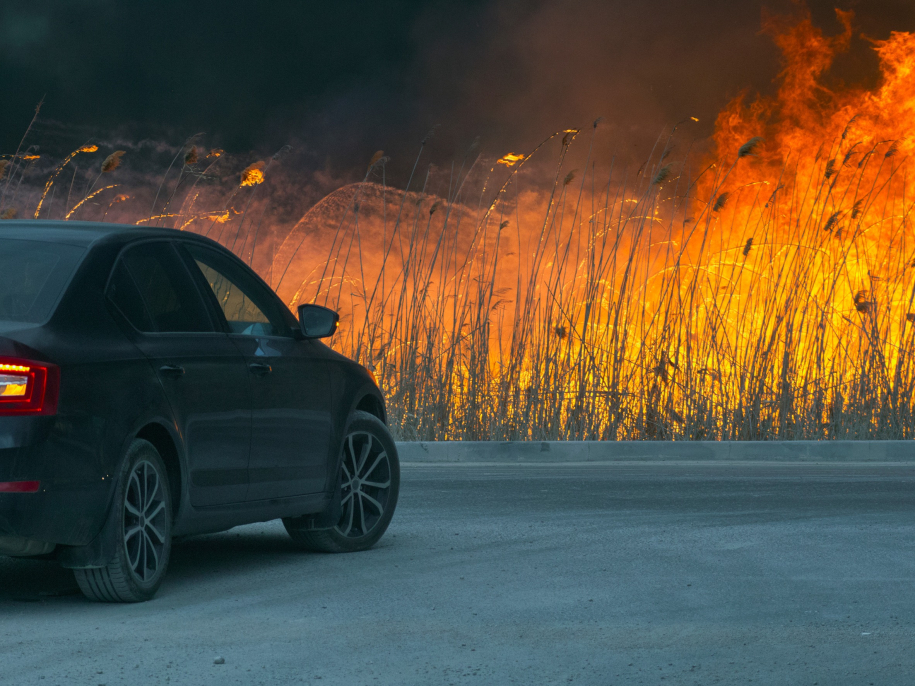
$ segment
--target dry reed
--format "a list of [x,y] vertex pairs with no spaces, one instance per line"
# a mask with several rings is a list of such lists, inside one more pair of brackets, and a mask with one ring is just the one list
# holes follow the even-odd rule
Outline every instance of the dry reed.
[[[829,163],[859,153],[838,137],[819,159],[784,167],[777,183],[729,186],[730,169],[752,163],[761,139],[747,140],[729,164],[710,165],[705,187],[691,177],[688,157],[676,161],[669,142],[644,164],[645,175],[614,171],[600,179],[589,153],[582,175],[563,168],[578,130],[555,132],[530,154],[511,153],[483,166],[474,155],[439,194],[433,193],[429,173],[411,177],[408,193],[384,187],[384,154],[372,158],[363,182],[351,187],[321,258],[306,250],[307,222],[264,255],[262,269],[288,303],[315,301],[342,310],[345,322],[330,345],[373,369],[387,395],[391,428],[403,439],[589,439],[722,440],[908,438],[915,436],[915,246],[908,235],[912,217],[907,160],[898,145],[863,147],[858,163]],[[181,211],[166,211],[183,178],[180,174],[164,211],[136,218],[136,223],[165,223],[203,233],[216,225],[228,230],[215,237],[253,264],[261,222],[244,220],[255,190],[284,149],[269,159],[231,173],[224,209],[193,210],[199,191],[182,185]],[[519,193],[520,169],[554,145],[553,185],[538,196]],[[50,172],[38,209],[60,171],[81,148]],[[88,194],[65,217],[82,208],[110,186]],[[232,198],[248,193],[244,210],[233,207]],[[119,194],[98,215],[129,198]],[[185,168],[197,162],[184,146]],[[372,221],[379,231],[365,234]]]

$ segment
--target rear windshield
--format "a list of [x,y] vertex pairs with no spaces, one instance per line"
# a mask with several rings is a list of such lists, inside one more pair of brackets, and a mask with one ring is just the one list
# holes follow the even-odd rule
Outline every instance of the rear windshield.
[[0,238],[0,321],[31,323],[41,323],[47,319],[85,251],[80,247],[36,241]]

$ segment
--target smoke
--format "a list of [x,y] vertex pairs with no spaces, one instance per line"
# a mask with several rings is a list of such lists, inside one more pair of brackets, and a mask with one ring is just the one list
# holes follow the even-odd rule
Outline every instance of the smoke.
[[[650,4],[615,0],[467,0],[416,5],[352,2],[342,12],[334,2],[320,8],[311,3],[256,5],[234,1],[189,4],[163,0],[154,10],[142,3],[119,3],[112,0],[72,0],[66,3],[37,2],[0,8],[0,79],[6,86],[0,117],[2,152],[13,152],[37,101],[46,95],[43,117],[65,123],[72,135],[37,140],[47,153],[61,155],[91,137],[162,141],[173,147],[195,132],[206,131],[213,144],[237,154],[268,155],[286,143],[293,144],[306,168],[354,180],[374,150],[383,149],[391,158],[389,181],[404,186],[422,138],[435,124],[440,127],[424,150],[424,160],[444,167],[461,158],[477,135],[490,156],[529,149],[555,130],[584,126],[602,116],[597,157],[641,164],[662,130],[690,116],[699,119],[683,140],[701,145],[711,135],[715,114],[744,89],[769,95],[778,67],[778,51],[759,29],[763,2],[658,0]],[[856,13],[854,46],[836,65],[836,77],[853,82],[877,78],[872,54],[861,35],[886,39],[890,30],[915,30],[915,6],[906,0],[843,0],[837,4]],[[813,21],[830,33],[839,32],[831,0],[812,0]],[[769,0],[764,4],[775,14],[792,10],[789,0]]]

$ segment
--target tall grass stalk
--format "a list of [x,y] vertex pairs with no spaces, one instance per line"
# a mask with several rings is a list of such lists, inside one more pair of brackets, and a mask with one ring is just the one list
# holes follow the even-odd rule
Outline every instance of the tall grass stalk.
[[[367,196],[369,183],[358,184],[350,207],[335,232],[326,266],[294,291],[293,302],[315,300],[342,308],[350,316],[333,346],[374,369],[388,395],[391,424],[404,439],[488,439],[719,440],[907,438],[915,436],[912,402],[915,385],[915,280],[912,247],[906,236],[914,204],[906,194],[905,161],[874,154],[860,167],[839,170],[822,159],[786,165],[777,181],[731,187],[732,172],[759,142],[752,140],[730,164],[707,169],[701,184],[690,178],[687,161],[669,163],[669,139],[639,174],[597,179],[590,157],[578,182],[564,168],[568,145],[562,145],[537,223],[511,193],[514,174],[479,211],[468,232],[457,224],[469,219],[459,190],[437,201],[426,186],[414,201],[420,209],[384,226],[381,268],[373,270],[363,260],[359,201]],[[505,266],[508,225],[515,221],[518,268]],[[382,204],[391,194],[376,193]]]
[[[373,370],[387,394],[390,426],[403,439],[500,440],[525,439],[680,440],[858,439],[915,437],[915,248],[909,236],[914,205],[909,159],[891,140],[860,147],[838,137],[813,157],[792,158],[775,173],[755,160],[760,139],[751,139],[729,160],[695,166],[689,154],[677,160],[670,136],[659,137],[650,159],[634,173],[612,162],[601,177],[587,135],[576,129],[553,133],[527,155],[512,155],[485,165],[475,142],[460,165],[436,173],[419,167],[426,143],[423,139],[406,190],[385,186],[387,157],[376,153],[363,179],[315,205],[285,238],[271,226],[270,258],[254,260],[268,199],[247,188],[244,209],[234,209],[241,185],[203,195],[222,209],[199,210],[197,183],[217,161],[195,176],[176,213],[148,214],[150,191],[137,224],[173,218],[174,226],[210,234],[247,261],[258,266],[287,303],[318,302],[341,310],[344,324],[329,344]],[[31,190],[44,201],[62,169],[85,145],[51,170],[45,185]],[[93,192],[64,214],[91,217],[93,197],[114,185]],[[25,155],[17,154],[8,166],[4,192],[9,186]],[[545,188],[527,171],[550,167]],[[587,139],[587,154],[568,156]],[[260,220],[246,221],[249,203]],[[179,204],[173,189],[165,205]],[[152,202],[155,207],[170,166]]]

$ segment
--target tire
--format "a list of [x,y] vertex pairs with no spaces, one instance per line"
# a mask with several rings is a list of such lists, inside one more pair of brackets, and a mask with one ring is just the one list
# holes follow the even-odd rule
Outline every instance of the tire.
[[142,602],[152,599],[159,588],[166,573],[171,551],[172,503],[166,468],[156,448],[148,441],[137,439],[132,442],[124,458],[114,499],[116,535],[116,552],[112,560],[103,568],[74,570],[77,583],[87,599],[103,602]]
[[375,545],[388,528],[398,500],[400,483],[400,467],[396,446],[385,424],[376,417],[363,411],[355,411],[349,419],[343,443],[340,469],[342,506],[341,519],[334,528],[325,530],[306,530],[300,523],[306,518],[287,518],[282,521],[292,539],[305,549],[311,551],[333,553],[365,551]]

